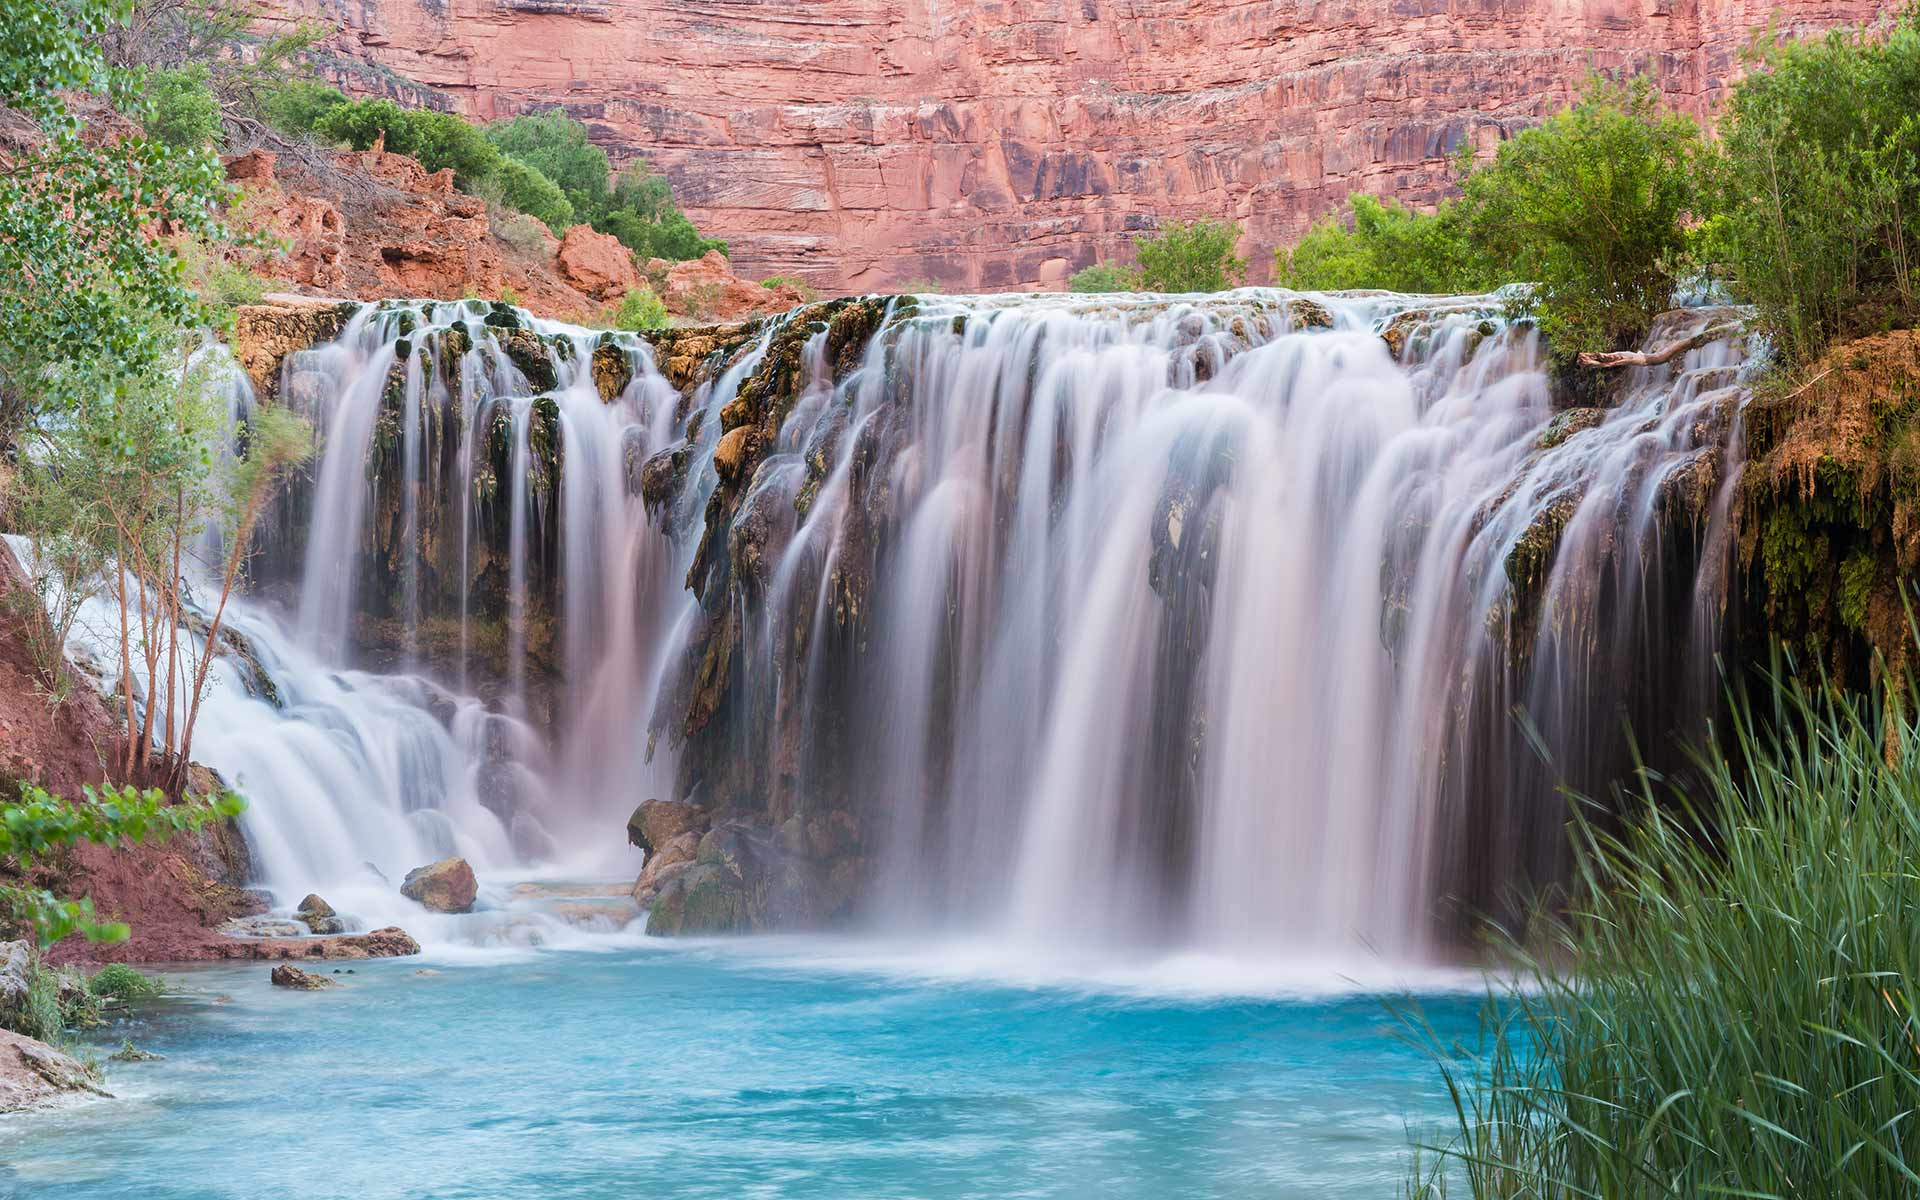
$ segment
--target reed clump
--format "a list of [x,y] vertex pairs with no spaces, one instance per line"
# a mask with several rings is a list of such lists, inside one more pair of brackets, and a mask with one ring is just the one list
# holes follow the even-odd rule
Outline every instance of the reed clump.
[[1464,1191],[1476,1200],[1736,1196],[1882,1198],[1920,1193],[1920,741],[1911,689],[1888,710],[1858,696],[1780,676],[1762,700],[1734,705],[1729,729],[1686,780],[1643,779],[1621,824],[1582,809],[1573,822],[1580,863],[1568,900],[1546,919],[1550,934],[1504,945],[1512,982],[1488,1001],[1478,1047],[1433,1044],[1458,1118],[1451,1140],[1421,1148],[1408,1194],[1425,1199]]

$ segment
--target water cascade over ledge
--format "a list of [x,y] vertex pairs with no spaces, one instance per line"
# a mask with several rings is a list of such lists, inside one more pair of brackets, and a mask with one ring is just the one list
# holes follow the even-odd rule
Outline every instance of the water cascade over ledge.
[[[590,332],[481,302],[381,303],[344,312],[338,337],[280,361],[272,397],[312,416],[323,450],[280,507],[258,560],[248,635],[265,661],[286,638],[321,660],[421,689],[413,710],[446,729],[435,769],[387,772],[370,802],[417,828],[485,815],[500,831],[494,858],[620,866],[625,815],[640,799],[682,797],[748,823],[817,869],[782,886],[778,920],[953,928],[1045,943],[1167,942],[1240,952],[1309,953],[1367,945],[1398,957],[1431,953],[1474,911],[1557,871],[1565,809],[1556,784],[1599,789],[1629,766],[1628,726],[1652,753],[1710,712],[1729,568],[1743,337],[1620,378],[1601,408],[1558,404],[1536,335],[1505,320],[1499,297],[1309,297],[1251,288],[1214,297],[933,297],[831,301],[748,326],[635,335]],[[257,765],[239,771],[265,827],[279,804],[348,803],[270,786]],[[1664,317],[1659,343],[1714,319],[1703,310]]]

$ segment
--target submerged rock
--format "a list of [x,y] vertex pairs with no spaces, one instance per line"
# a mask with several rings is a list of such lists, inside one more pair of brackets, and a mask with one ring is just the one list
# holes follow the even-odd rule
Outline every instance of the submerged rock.
[[284,963],[273,968],[270,975],[270,981],[273,986],[299,990],[319,990],[334,987],[334,981],[327,977],[310,973],[292,965]]
[[400,888],[401,894],[431,910],[446,913],[464,913],[471,910],[477,895],[477,882],[470,866],[464,859],[453,857],[414,869],[407,874]]

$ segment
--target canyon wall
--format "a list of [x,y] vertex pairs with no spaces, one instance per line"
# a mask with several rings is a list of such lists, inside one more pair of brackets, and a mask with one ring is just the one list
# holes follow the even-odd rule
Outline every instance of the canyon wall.
[[393,93],[486,119],[559,105],[587,123],[616,160],[642,155],[669,175],[684,207],[705,232],[725,238],[743,275],[796,274],[828,289],[872,290],[923,280],[967,291],[1057,286],[1077,267],[1126,251],[1130,236],[1164,217],[1230,216],[1243,222],[1255,280],[1265,277],[1267,252],[1356,189],[1431,202],[1448,188],[1447,155],[1465,139],[1486,145],[1559,105],[1590,68],[1650,70],[1675,102],[1705,113],[1742,68],[1741,53],[1758,27],[1797,33],[1870,18],[1889,5],[1868,0],[952,0],[844,0],[801,6],[764,0],[268,0],[274,10],[336,27],[329,46],[351,91]]

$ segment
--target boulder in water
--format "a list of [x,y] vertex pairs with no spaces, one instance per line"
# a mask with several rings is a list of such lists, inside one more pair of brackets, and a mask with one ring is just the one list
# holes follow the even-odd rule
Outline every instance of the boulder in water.
[[299,990],[319,990],[334,987],[334,981],[330,978],[305,971],[290,964],[282,963],[271,970],[270,981],[273,986]]
[[401,894],[431,910],[446,913],[464,913],[471,910],[477,895],[477,882],[470,866],[464,859],[453,857],[414,869],[407,874],[400,888]]
[[632,891],[633,902],[643,908],[650,906],[661,888],[692,865],[697,857],[701,834],[694,830],[688,830],[648,853],[643,869]]
[[316,894],[309,894],[301,903],[297,910],[297,919],[308,927],[314,934],[329,935],[344,932],[344,924],[330,904]]
[[705,810],[689,801],[649,799],[636,807],[629,819],[627,829],[629,843],[639,847],[650,856],[689,831],[697,836],[707,830],[709,822]]

